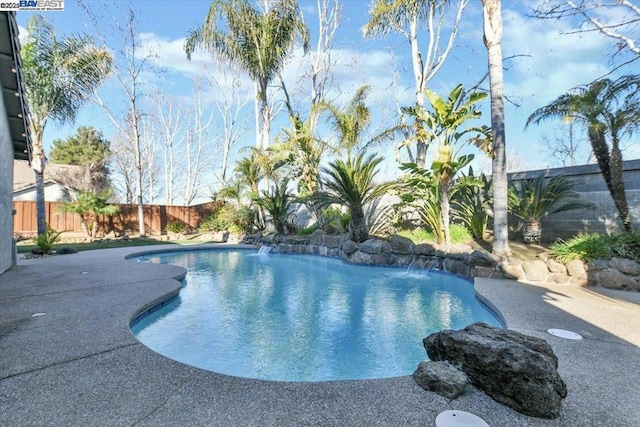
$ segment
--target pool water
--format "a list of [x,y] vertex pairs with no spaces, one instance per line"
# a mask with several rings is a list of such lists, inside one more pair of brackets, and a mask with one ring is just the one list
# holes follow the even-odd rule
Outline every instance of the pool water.
[[184,286],[175,300],[136,322],[131,329],[140,341],[155,351],[172,359],[207,370],[240,377],[284,381],[316,381],[383,378],[412,374],[420,361],[428,359],[421,340],[432,333],[444,329],[459,329],[479,320],[500,327],[497,318],[477,300],[472,284],[463,278],[438,272],[350,265],[336,259],[305,255],[259,254],[245,250],[201,250],[146,255],[142,260],[183,266],[188,270]]

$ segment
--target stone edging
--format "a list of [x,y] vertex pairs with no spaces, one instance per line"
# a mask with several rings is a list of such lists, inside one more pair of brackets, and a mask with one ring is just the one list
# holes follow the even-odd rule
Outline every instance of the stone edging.
[[503,271],[517,280],[542,281],[561,284],[571,283],[580,286],[600,286],[611,289],[630,290],[640,291],[640,264],[634,260],[622,258],[613,258],[609,260],[597,260],[585,263],[580,260],[573,260],[565,264],[559,262],[545,254],[540,254],[539,259],[522,261],[517,259],[513,259],[501,265]]
[[274,234],[261,235],[261,233],[245,236],[243,243],[272,246],[273,253],[286,253],[309,254],[338,258],[353,264],[395,266],[401,266],[419,269],[434,269],[460,275],[471,279],[478,277],[505,278],[499,267],[500,258],[492,254],[474,249],[467,245],[455,245],[445,251],[428,244],[414,244],[410,239],[397,235],[392,236],[388,239],[373,238],[361,243],[357,243],[349,239],[349,235],[330,235],[318,230],[309,236],[294,236]]
[[598,260],[586,264],[579,260],[571,261],[565,265],[553,259],[546,254],[541,254],[538,259],[524,261],[514,258],[507,261],[485,251],[475,250],[469,245],[453,245],[445,250],[430,244],[415,244],[409,239],[395,234],[388,239],[372,238],[359,244],[351,240],[349,234],[333,235],[318,230],[308,236],[270,234],[262,235],[261,233],[245,236],[242,243],[271,246],[274,253],[287,253],[310,254],[338,258],[354,264],[396,266],[402,266],[423,269],[434,269],[464,276],[470,279],[481,277],[522,280],[584,286],[601,286],[613,289],[640,290],[640,264],[630,259],[616,258],[609,260]]

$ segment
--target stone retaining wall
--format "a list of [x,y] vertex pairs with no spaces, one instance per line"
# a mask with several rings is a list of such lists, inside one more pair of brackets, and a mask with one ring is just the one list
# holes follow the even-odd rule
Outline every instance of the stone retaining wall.
[[500,266],[504,273],[518,280],[539,281],[562,284],[573,284],[581,286],[600,286],[612,289],[631,290],[640,291],[640,264],[630,259],[620,258],[613,258],[609,260],[597,260],[587,263],[577,259],[564,264],[553,259],[542,253],[538,259],[522,261],[514,258],[507,263],[502,263]]
[[640,264],[632,260],[613,257],[612,261],[600,260],[585,264],[579,260],[572,261],[564,265],[542,253],[539,259],[522,261],[514,258],[507,262],[492,254],[474,249],[468,245],[454,245],[446,250],[430,244],[414,244],[410,239],[397,235],[392,236],[388,239],[373,238],[361,243],[350,240],[349,235],[330,235],[319,230],[308,236],[269,234],[263,236],[261,233],[245,236],[242,243],[271,246],[274,253],[310,254],[338,258],[354,264],[391,266],[444,271],[469,278],[480,277],[537,281],[584,286],[601,286],[614,289],[640,290]]
[[400,266],[410,268],[445,271],[470,278],[479,277],[504,278],[503,274],[498,267],[499,257],[474,249],[467,245],[454,245],[446,251],[429,244],[414,244],[410,239],[396,235],[386,239],[373,238],[359,244],[349,239],[349,235],[330,235],[318,230],[309,236],[293,236],[270,234],[264,236],[260,234],[245,237],[243,243],[272,246],[272,253],[283,253],[308,254],[338,258],[350,263],[368,265]]

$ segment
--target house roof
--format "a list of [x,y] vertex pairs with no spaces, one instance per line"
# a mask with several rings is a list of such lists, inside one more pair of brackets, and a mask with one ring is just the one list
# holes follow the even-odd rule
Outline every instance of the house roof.
[[[86,179],[90,179],[88,175],[88,168],[84,166],[70,165],[65,165],[48,163],[44,172],[44,182],[55,182],[64,186],[60,181],[64,181],[64,177],[70,173],[82,174],[86,174]],[[28,162],[23,160],[14,160],[13,188],[13,192],[20,191],[35,185],[35,178],[34,171],[30,166]]]
[[28,123],[29,117],[21,68],[22,64],[20,53],[20,45],[18,37],[18,27],[15,17],[15,12],[2,11],[0,15],[0,87],[2,91],[11,137],[15,159],[24,160],[30,160],[31,142]]

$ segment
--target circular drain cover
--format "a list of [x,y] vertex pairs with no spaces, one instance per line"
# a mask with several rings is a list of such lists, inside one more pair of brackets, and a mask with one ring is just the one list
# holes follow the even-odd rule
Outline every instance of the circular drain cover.
[[550,334],[561,338],[573,340],[580,340],[584,338],[579,334],[571,331],[560,329],[549,329],[546,331]]
[[456,410],[450,410],[442,412],[438,415],[435,421],[436,427],[490,427],[484,420],[477,416],[468,412]]

